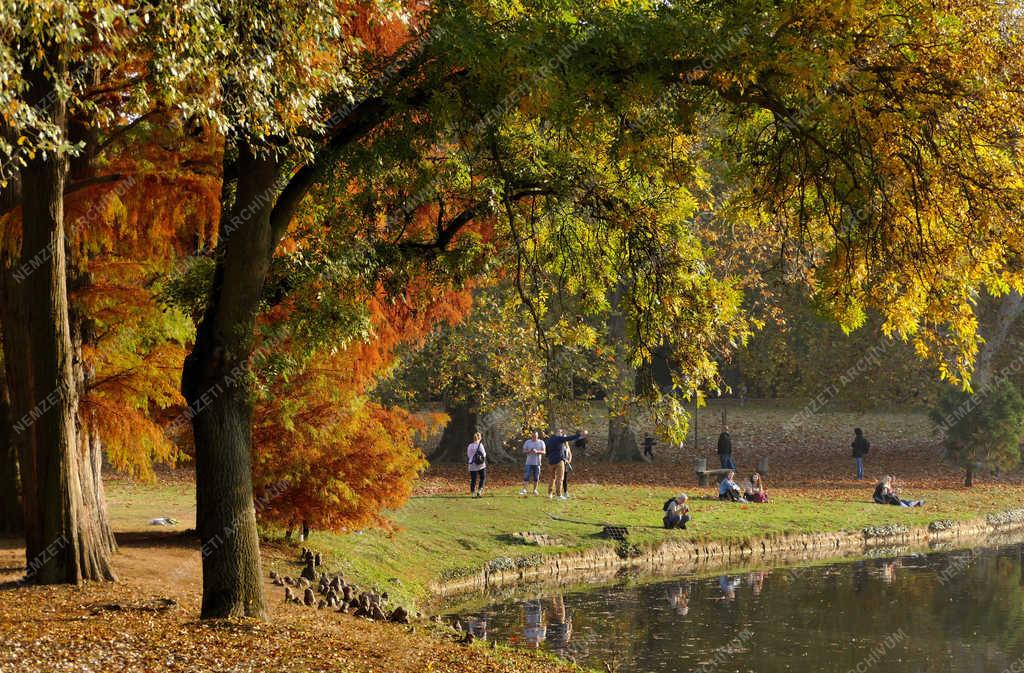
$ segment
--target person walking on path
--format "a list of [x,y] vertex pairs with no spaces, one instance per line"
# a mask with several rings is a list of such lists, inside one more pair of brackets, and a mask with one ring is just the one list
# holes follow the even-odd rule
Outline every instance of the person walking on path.
[[717,447],[717,451],[722,469],[730,469],[735,470],[736,466],[732,458],[732,443],[730,434],[727,426],[723,426],[723,430],[718,437]]
[[523,487],[519,495],[526,495],[531,481],[533,485],[533,494],[538,496],[538,491],[541,469],[541,462],[542,458],[546,453],[546,448],[545,443],[539,438],[539,432],[534,431],[530,439],[526,440],[523,445],[522,450],[526,457]]
[[586,435],[586,430],[571,436],[565,436],[560,429],[558,433],[545,438],[544,442],[546,449],[548,463],[553,469],[552,479],[549,488],[549,499],[557,496],[563,500],[568,498],[561,492],[565,475],[566,443],[576,441]]
[[863,480],[864,476],[863,458],[868,454],[871,445],[864,435],[862,429],[856,427],[854,430],[855,436],[853,442],[851,443],[852,455],[855,461],[856,469],[856,480]]
[[[482,440],[482,436],[480,432],[476,432],[473,437],[473,441],[467,447],[467,451],[468,467],[470,475],[471,497],[482,497],[486,479],[486,452]],[[479,488],[477,483],[479,480]]]

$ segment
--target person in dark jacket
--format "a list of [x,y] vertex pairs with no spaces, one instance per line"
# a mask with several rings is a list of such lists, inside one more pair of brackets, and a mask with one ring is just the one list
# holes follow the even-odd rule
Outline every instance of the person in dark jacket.
[[731,436],[726,425],[719,435],[717,445],[717,451],[720,461],[722,469],[737,469],[732,457],[732,447]]
[[587,435],[585,430],[573,435],[567,436],[560,433],[551,435],[544,440],[546,448],[548,464],[553,468],[552,482],[549,486],[549,499],[557,496],[561,499],[568,499],[562,491],[565,474],[566,461],[568,457],[566,443],[575,442]]
[[854,431],[855,435],[853,442],[851,443],[852,453],[856,466],[856,480],[863,480],[864,476],[863,459],[869,452],[870,444],[863,434],[862,429],[856,427]]

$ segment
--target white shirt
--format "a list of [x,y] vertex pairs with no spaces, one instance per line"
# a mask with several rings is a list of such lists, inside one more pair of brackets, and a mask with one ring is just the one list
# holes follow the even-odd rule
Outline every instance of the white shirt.
[[[472,442],[467,447],[467,455],[469,471],[478,471],[482,470],[486,467],[486,452],[482,442]],[[483,455],[485,462],[481,464],[477,464],[473,462],[473,458],[477,451],[478,450]]]

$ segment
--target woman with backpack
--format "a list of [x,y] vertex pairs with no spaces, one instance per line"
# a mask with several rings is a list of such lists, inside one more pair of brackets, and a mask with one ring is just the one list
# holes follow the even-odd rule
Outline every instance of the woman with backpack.
[[[473,437],[473,441],[467,447],[468,468],[470,475],[471,497],[482,497],[483,492],[486,479],[486,452],[482,440],[482,436],[480,432],[476,432]],[[476,486],[479,480],[479,488]]]

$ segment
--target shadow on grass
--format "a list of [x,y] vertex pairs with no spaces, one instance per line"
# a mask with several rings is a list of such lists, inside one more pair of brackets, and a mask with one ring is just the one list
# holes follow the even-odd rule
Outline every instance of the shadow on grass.
[[119,546],[130,548],[158,546],[188,548],[198,548],[199,544],[198,533],[193,529],[186,530],[164,530],[121,532],[115,533],[116,542]]

